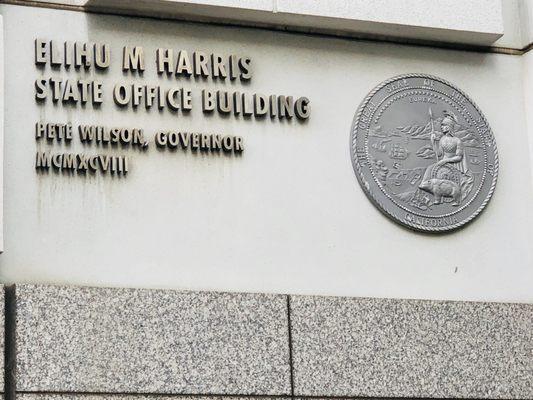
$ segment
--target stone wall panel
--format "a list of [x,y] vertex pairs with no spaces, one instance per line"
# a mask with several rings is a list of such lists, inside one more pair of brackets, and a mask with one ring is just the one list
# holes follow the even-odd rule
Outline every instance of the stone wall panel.
[[290,299],[292,332],[295,394],[303,396],[337,396],[463,398],[507,398],[520,399],[533,398],[533,304],[519,304],[404,300],[295,296]]
[[16,285],[17,391],[26,391],[136,393],[235,394],[285,395],[290,393],[289,357],[286,297],[278,295],[97,288],[25,285]]

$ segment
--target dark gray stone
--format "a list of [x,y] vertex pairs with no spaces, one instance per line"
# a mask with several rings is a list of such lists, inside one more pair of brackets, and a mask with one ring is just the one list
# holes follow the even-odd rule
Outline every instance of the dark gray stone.
[[239,397],[217,396],[192,396],[170,395],[154,395],[132,394],[79,394],[74,393],[56,394],[26,393],[18,393],[16,400],[282,400],[284,397]]
[[517,304],[344,298],[295,296],[290,298],[292,332],[295,396],[306,396],[473,398],[495,398],[533,399],[533,304]]
[[2,371],[0,374],[0,393],[4,393],[4,363],[5,341],[5,289],[3,285],[0,285],[0,371]]
[[17,391],[30,391],[188,394],[283,395],[290,393],[287,305],[286,296],[277,295],[99,288],[26,285],[16,285]]

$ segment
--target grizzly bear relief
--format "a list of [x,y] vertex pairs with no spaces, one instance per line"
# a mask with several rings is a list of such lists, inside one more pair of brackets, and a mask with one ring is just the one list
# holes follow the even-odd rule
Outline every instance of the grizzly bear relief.
[[459,185],[449,180],[440,179],[436,178],[433,178],[428,180],[424,180],[419,187],[420,189],[425,191],[434,195],[435,199],[433,204],[441,204],[444,197],[451,197],[453,201],[452,205],[456,206],[460,205],[461,197],[461,191]]

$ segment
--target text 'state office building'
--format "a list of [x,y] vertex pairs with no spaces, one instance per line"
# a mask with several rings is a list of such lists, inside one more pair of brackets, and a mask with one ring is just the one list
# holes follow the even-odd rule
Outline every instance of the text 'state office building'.
[[0,0],[0,302],[0,393],[8,400],[110,400],[533,399],[533,50],[533,0]]

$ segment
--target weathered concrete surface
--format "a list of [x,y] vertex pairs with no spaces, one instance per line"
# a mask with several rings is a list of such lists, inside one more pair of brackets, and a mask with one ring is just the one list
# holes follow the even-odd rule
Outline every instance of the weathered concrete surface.
[[[5,200],[6,252],[0,257],[3,283],[25,282],[109,286],[374,297],[417,298],[487,301],[533,302],[531,283],[533,279],[533,197],[524,96],[522,57],[344,40],[324,37],[151,19],[134,18],[1,4],[0,9],[4,21],[6,72],[4,96],[10,100],[5,112]],[[382,215],[368,200],[355,177],[349,154],[350,125],[359,104],[373,87],[394,75],[420,71],[447,79],[470,95],[489,121],[496,138],[501,165],[496,192],[484,213],[462,231],[436,237],[408,232]],[[34,81],[41,76],[77,80],[93,72],[35,67],[34,38],[106,43],[111,47],[111,68],[94,73],[94,79],[102,80],[106,102],[99,108],[36,103]],[[312,115],[306,123],[238,118],[202,114],[200,92],[204,89],[308,96]],[[251,56],[254,76],[247,84],[158,76],[155,61],[156,49],[163,48],[181,49]],[[48,122],[110,126],[143,128],[151,143],[146,151],[85,146],[76,137],[70,146],[35,141],[35,123]],[[131,168],[126,179],[105,175],[70,176],[35,173],[35,151],[128,154]],[[194,90],[194,107],[189,115],[117,108],[112,99],[113,85],[122,81],[159,84],[166,88],[177,85]],[[245,150],[240,158],[158,150],[152,140],[158,130],[232,134],[244,137]],[[147,58],[144,76],[124,75],[121,66],[121,49],[126,44],[143,46]]]

